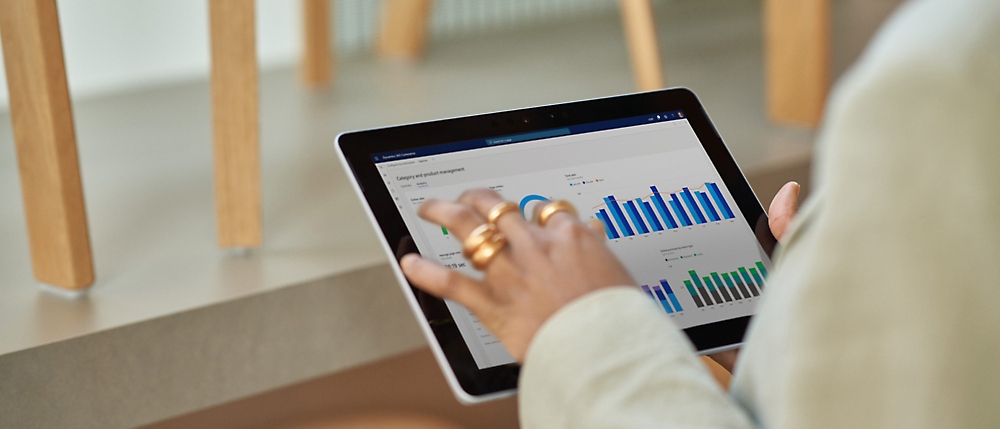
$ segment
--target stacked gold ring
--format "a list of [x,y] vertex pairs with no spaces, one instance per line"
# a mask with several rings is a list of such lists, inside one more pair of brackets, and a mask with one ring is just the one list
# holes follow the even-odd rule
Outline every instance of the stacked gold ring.
[[506,238],[498,229],[496,225],[497,219],[507,213],[519,212],[520,208],[516,203],[505,201],[494,206],[488,213],[487,222],[475,228],[469,235],[463,243],[462,253],[466,258],[471,260],[473,267],[478,270],[485,270],[492,261],[502,250],[506,244]]
[[494,224],[486,223],[475,228],[466,239],[463,244],[462,254],[467,258],[471,258],[474,253],[482,246],[493,238],[499,232]]
[[480,245],[473,253],[470,258],[474,269],[485,270],[492,261],[500,252],[506,244],[506,237],[501,233],[497,232],[487,240]]

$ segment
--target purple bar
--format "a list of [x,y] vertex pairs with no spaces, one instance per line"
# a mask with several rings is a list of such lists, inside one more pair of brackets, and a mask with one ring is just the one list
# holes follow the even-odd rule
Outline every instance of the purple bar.
[[650,297],[656,299],[648,286],[649,285],[642,285],[641,287]]

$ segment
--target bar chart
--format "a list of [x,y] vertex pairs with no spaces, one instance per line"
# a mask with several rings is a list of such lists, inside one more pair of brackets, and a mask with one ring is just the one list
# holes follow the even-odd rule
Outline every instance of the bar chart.
[[731,219],[735,217],[730,205],[715,182],[707,182],[696,188],[684,188],[672,192],[662,193],[654,186],[650,186],[651,193],[642,197],[626,200],[619,200],[613,195],[604,196],[604,204],[595,207],[595,215],[604,225],[606,234],[609,239],[616,239],[708,223]]
[[682,280],[695,305],[699,308],[752,298],[760,295],[764,288],[767,271],[762,262],[759,261],[749,268],[742,266],[728,272],[712,272],[705,276],[700,274],[695,270],[688,270],[689,279]]
[[647,293],[650,297],[659,302],[666,312],[668,314],[678,313],[684,311],[672,289],[666,279],[659,280],[660,285],[653,285],[651,289],[649,285],[642,285],[641,287],[643,291]]

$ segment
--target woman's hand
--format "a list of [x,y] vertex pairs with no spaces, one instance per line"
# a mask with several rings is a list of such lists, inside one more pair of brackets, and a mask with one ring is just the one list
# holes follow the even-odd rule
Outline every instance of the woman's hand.
[[[800,190],[800,185],[793,181],[785,184],[774,197],[769,207],[769,226],[773,236],[781,242],[789,226],[797,215],[798,207],[798,198]],[[732,373],[735,366],[739,350],[736,349],[709,355],[714,361],[731,373]]]
[[[606,246],[603,230],[585,224],[568,212],[555,212],[544,227],[527,222],[516,212],[500,216],[496,222],[498,229],[507,237],[507,245],[489,264],[481,281],[412,254],[407,255],[400,260],[403,273],[418,287],[434,295],[459,302],[476,314],[477,318],[502,342],[515,359],[522,363],[530,342],[543,323],[560,308],[577,298],[600,288],[636,284],[628,272]],[[419,207],[419,215],[426,220],[444,226],[463,242],[476,227],[485,223],[488,212],[504,200],[495,192],[484,188],[464,192],[457,203],[430,199]]]

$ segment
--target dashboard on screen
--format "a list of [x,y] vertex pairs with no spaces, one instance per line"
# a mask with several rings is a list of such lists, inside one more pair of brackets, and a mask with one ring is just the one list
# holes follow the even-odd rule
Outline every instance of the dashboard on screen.
[[[682,110],[624,119],[371,155],[400,214],[422,256],[479,279],[482,275],[461,254],[461,242],[446,229],[418,218],[417,207],[430,198],[454,200],[468,188],[491,188],[508,200],[518,202],[523,215],[546,201],[567,200],[577,208],[581,217],[601,221],[609,248],[625,264],[642,289],[679,328],[684,329],[751,315],[766,282],[770,259],[759,243]],[[471,313],[457,302],[445,302],[479,369],[515,362],[506,349]]]

